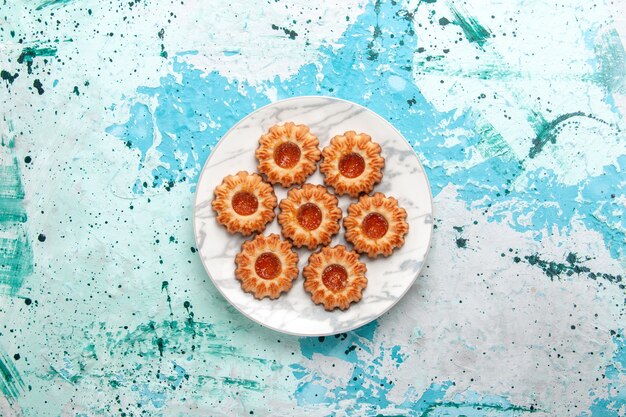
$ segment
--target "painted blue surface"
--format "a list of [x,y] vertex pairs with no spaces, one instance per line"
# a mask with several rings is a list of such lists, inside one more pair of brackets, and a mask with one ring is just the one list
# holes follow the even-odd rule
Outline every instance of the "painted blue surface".
[[[264,14],[257,20],[237,3],[183,4],[156,1],[90,4],[66,0],[35,3],[17,0],[3,4],[0,67],[0,137],[18,145],[6,153],[0,186],[21,204],[5,203],[0,249],[6,254],[0,320],[0,414],[17,415],[171,415],[177,412],[236,415],[527,416],[536,411],[543,415],[620,416],[626,408],[623,273],[625,248],[623,127],[626,56],[619,35],[618,3],[471,2],[423,0],[412,11],[397,1],[372,2],[342,10],[343,2],[315,5],[280,1],[255,4]],[[435,240],[423,276],[405,300],[377,322],[345,334],[322,338],[295,338],[276,334],[239,315],[213,288],[200,263],[191,228],[191,202],[199,172],[220,137],[244,116],[274,100],[303,95],[327,95],[355,101],[384,116],[406,136],[424,163],[435,197]],[[568,177],[548,158],[579,154],[591,171]],[[516,89],[509,102],[515,113],[496,128],[488,122],[504,115],[502,96]],[[587,132],[614,152],[599,157],[587,147]],[[277,59],[293,53],[289,77]],[[245,66],[270,57],[258,74]],[[254,51],[250,39],[270,49]],[[483,378],[493,366],[502,373]],[[569,113],[568,123],[553,123]],[[10,271],[26,271],[18,280]]]
[[[500,221],[511,215],[510,226],[519,231],[533,231],[539,241],[553,226],[568,234],[574,217],[580,217],[587,227],[602,234],[607,247],[616,259],[622,252],[626,226],[612,195],[623,195],[625,186],[622,180],[626,166],[626,157],[621,157],[619,167],[606,166],[602,175],[588,178],[579,184],[568,186],[561,184],[553,172],[543,169],[530,171],[525,168],[525,160],[518,160],[509,152],[450,174],[441,165],[456,162],[461,166],[473,157],[471,149],[483,139],[472,112],[437,112],[411,81],[415,48],[421,45],[412,28],[411,13],[391,1],[368,5],[366,10],[340,39],[341,48],[321,47],[320,52],[324,58],[319,64],[324,79],[320,84],[315,76],[321,71],[316,64],[305,65],[291,78],[284,80],[277,78],[268,84],[277,88],[279,99],[303,95],[330,95],[359,103],[382,115],[399,129],[424,159],[428,176],[435,196],[449,183],[459,188],[459,198],[476,208],[489,210],[491,221]],[[153,172],[154,180],[152,186],[187,181],[195,183],[203,163],[218,140],[230,127],[253,110],[269,103],[267,96],[248,84],[231,83],[216,72],[205,74],[175,59],[173,70],[182,76],[180,84],[172,74],[164,77],[157,88],[141,87],[137,92],[156,98],[158,103],[153,115],[163,140],[156,148],[161,154],[162,165]],[[122,133],[119,126],[110,127],[108,131],[138,149],[144,157],[149,146],[147,106],[136,103],[131,109],[131,117]],[[444,131],[457,128],[479,133],[458,136],[459,144],[446,147]],[[521,192],[512,189],[512,182],[523,173],[527,174],[535,186]],[[361,36],[373,27],[374,31],[372,38]],[[188,156],[186,163],[176,156],[176,152]],[[577,203],[576,196],[580,193],[585,201]],[[530,217],[530,225],[520,219]],[[529,149],[533,138],[528,137]],[[356,64],[364,65],[356,71]]]

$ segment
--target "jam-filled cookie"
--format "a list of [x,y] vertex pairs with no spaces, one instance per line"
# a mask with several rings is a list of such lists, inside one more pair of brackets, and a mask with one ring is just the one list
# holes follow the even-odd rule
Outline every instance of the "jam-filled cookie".
[[262,177],[256,173],[250,174],[245,171],[241,171],[234,175],[226,176],[223,181],[214,191],[214,199],[211,206],[217,214],[216,220],[225,227],[231,233],[241,233],[246,236],[256,232],[260,232],[264,230],[268,222],[272,221],[275,216],[274,210],[277,204],[277,199],[274,193],[272,186],[262,181]]
[[268,182],[286,187],[296,184],[302,184],[316,169],[316,165],[320,158],[319,141],[317,137],[311,133],[307,125],[297,125],[292,122],[288,122],[283,125],[273,125],[267,133],[261,136],[256,154],[259,172],[266,175]]
[[324,247],[309,257],[308,265],[303,268],[304,284],[304,289],[311,294],[312,301],[316,304],[323,304],[325,309],[329,311],[338,308],[345,310],[354,302],[361,300],[363,289],[367,286],[366,265],[359,261],[359,255],[352,251],[348,251],[345,246],[339,245],[332,247]]
[[283,235],[292,240],[294,245],[298,247],[306,246],[311,250],[321,244],[326,245],[330,243],[332,236],[338,232],[340,228],[339,222],[342,216],[341,210],[338,206],[338,201],[337,197],[329,193],[326,188],[320,185],[305,184],[300,188],[294,188],[289,191],[286,198],[279,203],[280,213],[277,220],[282,228]]
[[404,243],[404,237],[408,231],[409,227],[406,221],[407,214],[405,210],[398,206],[398,201],[392,197],[387,197],[381,193],[376,193],[371,196],[365,195],[360,198],[358,202],[349,206],[348,215],[344,220],[345,233],[346,240],[353,243],[355,250],[360,253],[366,253],[370,258],[375,258],[379,255],[389,256],[395,249],[401,247]]
[[380,145],[372,141],[371,137],[364,133],[357,134],[353,131],[348,131],[341,135],[333,137],[329,145],[322,150],[323,161],[320,165],[320,170],[325,177],[324,181],[328,185],[333,187],[338,195],[348,194],[352,197],[356,197],[362,193],[369,193],[382,178],[382,170],[384,166],[384,159],[381,155],[381,149]]
[[298,277],[298,255],[293,251],[292,246],[288,241],[280,239],[280,235],[274,234],[268,236],[258,235],[254,238],[243,243],[240,253],[236,256],[235,260],[237,267],[235,273],[237,279],[241,281],[241,286],[244,291],[253,294],[255,298],[260,299],[267,297],[275,299],[292,288],[293,282]]

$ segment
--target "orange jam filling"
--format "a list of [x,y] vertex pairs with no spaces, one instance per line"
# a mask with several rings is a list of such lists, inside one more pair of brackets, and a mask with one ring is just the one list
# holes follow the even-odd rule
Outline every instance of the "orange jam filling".
[[364,232],[369,238],[374,239],[378,239],[382,237],[387,233],[388,229],[388,223],[384,216],[378,213],[369,213],[364,219],[362,223],[362,228]]
[[342,175],[348,178],[355,178],[359,176],[364,172],[365,168],[365,161],[362,156],[356,153],[350,153],[343,156],[342,157],[339,162],[339,170]]
[[265,252],[258,257],[255,262],[255,270],[257,275],[263,279],[270,280],[276,278],[280,273],[282,269],[281,262],[279,258],[274,254],[269,252]]
[[328,266],[323,270],[322,275],[322,282],[330,291],[337,292],[343,289],[347,285],[348,274],[345,268],[341,265],[333,264]]
[[322,213],[320,209],[316,204],[310,203],[305,203],[304,205],[300,206],[297,212],[297,219],[299,224],[303,227],[311,231],[316,229],[320,226],[322,219]]
[[232,206],[234,211],[238,214],[242,216],[247,216],[255,213],[258,207],[258,200],[252,193],[248,192],[237,192],[232,199]]
[[275,148],[273,156],[276,164],[282,168],[287,169],[294,167],[300,159],[301,155],[301,151],[298,145],[291,142],[282,142],[279,146]]

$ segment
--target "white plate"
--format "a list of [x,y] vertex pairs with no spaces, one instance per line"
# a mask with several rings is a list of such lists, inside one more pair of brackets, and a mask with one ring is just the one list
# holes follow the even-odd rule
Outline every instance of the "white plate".
[[[432,232],[432,199],[429,184],[421,163],[409,144],[393,126],[374,112],[354,103],[330,97],[308,96],[283,100],[266,106],[248,115],[225,134],[211,154],[204,167],[197,186],[194,211],[194,230],[197,247],[205,269],[219,291],[240,312],[258,323],[277,331],[300,336],[318,336],[342,333],[367,324],[387,311],[403,297],[417,278],[429,249]],[[216,222],[211,206],[213,191],[226,175],[234,174],[241,170],[256,172],[255,152],[259,137],[273,125],[288,121],[306,124],[319,139],[321,148],[327,145],[331,137],[349,130],[368,133],[381,146],[385,164],[383,179],[374,189],[396,198],[408,213],[409,232],[404,246],[387,258],[372,260],[364,256],[360,257],[367,265],[368,287],[364,290],[362,300],[345,311],[326,312],[322,306],[314,304],[303,288],[303,277],[299,276],[291,290],[276,300],[255,300],[252,295],[243,292],[234,274],[234,259],[245,239],[240,235],[232,235]],[[305,265],[312,250],[298,249],[300,272]],[[339,198],[340,206],[345,216],[348,205],[357,200],[344,196]],[[265,233],[281,233],[276,218],[267,228]],[[332,245],[345,244],[343,226],[340,233],[334,237]],[[317,171],[306,182],[323,184],[322,175]],[[276,185],[275,192],[279,201],[286,196],[286,189]]]

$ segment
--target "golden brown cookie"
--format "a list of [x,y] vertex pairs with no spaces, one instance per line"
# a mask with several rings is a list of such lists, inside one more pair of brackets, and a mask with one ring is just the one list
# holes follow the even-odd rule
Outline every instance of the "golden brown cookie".
[[311,294],[312,301],[316,304],[323,304],[325,309],[329,311],[338,308],[345,310],[354,302],[361,300],[363,290],[367,285],[367,278],[365,277],[366,265],[359,261],[359,255],[352,251],[348,251],[345,246],[339,245],[332,247],[324,247],[309,257],[308,265],[303,268],[304,284],[304,289]]
[[316,169],[316,165],[320,158],[319,141],[317,137],[311,133],[307,125],[297,125],[292,122],[288,122],[283,125],[273,125],[267,133],[261,136],[256,154],[259,172],[266,175],[268,182],[286,187],[296,184],[302,184]]
[[298,277],[298,255],[293,251],[291,243],[285,240],[281,240],[279,234],[272,234],[268,236],[258,235],[254,238],[243,243],[241,251],[235,258],[236,267],[235,274],[237,279],[241,281],[241,286],[244,291],[253,294],[255,298],[260,299],[267,297],[275,299],[292,288],[293,282]]
[[320,185],[305,184],[300,188],[294,188],[289,191],[286,198],[279,203],[280,213],[277,220],[282,228],[282,234],[293,241],[293,244],[297,247],[305,246],[312,250],[320,244],[325,245],[330,243],[333,235],[339,231],[340,227],[339,222],[342,216],[341,210],[338,206],[338,201],[337,197],[329,193],[326,188]]
[[409,227],[406,221],[407,214],[405,210],[398,206],[398,201],[392,197],[387,197],[381,193],[376,193],[371,196],[363,195],[357,203],[351,204],[348,209],[348,215],[344,220],[345,233],[346,240],[354,245],[354,249],[360,253],[366,253],[370,258],[375,258],[379,255],[389,256],[395,249],[401,247],[404,243],[404,237],[408,231]]
[[272,186],[262,181],[262,177],[256,173],[250,174],[245,171],[241,171],[234,175],[226,176],[221,184],[215,188],[212,207],[217,214],[216,219],[220,224],[224,225],[230,233],[241,233],[247,236],[254,232],[262,232],[266,226],[275,216],[274,209],[277,204],[277,199],[274,193]]
[[384,159],[381,155],[381,146],[373,142],[370,136],[364,133],[357,134],[353,131],[348,131],[332,138],[329,146],[325,147],[322,152],[323,160],[320,166],[320,170],[325,177],[324,181],[327,185],[332,186],[338,195],[347,194],[355,198],[362,193],[369,193],[382,178],[382,170],[384,166]]

